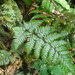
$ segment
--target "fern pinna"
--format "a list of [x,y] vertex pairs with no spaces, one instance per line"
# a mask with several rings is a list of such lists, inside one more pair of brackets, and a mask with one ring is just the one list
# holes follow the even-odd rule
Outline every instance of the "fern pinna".
[[54,75],[58,75],[60,74],[55,74],[54,69],[56,65],[58,67],[58,71],[57,69],[58,72],[61,68],[62,74],[60,75],[69,75],[69,73],[73,74],[73,75],[75,74],[74,69],[74,65],[72,61],[72,56],[70,52],[69,53],[68,48],[69,44],[68,41],[63,38],[67,38],[66,36],[70,33],[66,30],[62,30],[59,32],[57,31],[59,30],[54,27],[49,25],[45,25],[43,21],[41,20],[33,20],[29,22],[24,22],[24,25],[19,27],[14,27],[13,30],[14,35],[14,39],[12,43],[12,50],[19,50],[19,47],[22,46],[24,51],[28,54],[26,55],[33,54],[34,54],[34,57],[38,58],[36,59],[40,59],[44,62],[50,64],[50,68],[54,74]]

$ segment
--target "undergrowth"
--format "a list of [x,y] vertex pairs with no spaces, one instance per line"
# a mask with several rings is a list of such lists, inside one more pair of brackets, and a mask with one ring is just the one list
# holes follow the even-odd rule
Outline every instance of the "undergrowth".
[[1,75],[40,75],[75,75],[75,36],[75,8],[71,8],[67,1],[63,0],[35,0],[37,1],[31,0],[25,0],[21,1],[13,0],[1,0],[0,5],[0,69]]

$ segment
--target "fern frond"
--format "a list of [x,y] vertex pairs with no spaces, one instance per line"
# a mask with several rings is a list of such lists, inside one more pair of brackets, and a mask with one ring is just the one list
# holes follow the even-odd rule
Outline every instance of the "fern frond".
[[40,53],[43,45],[44,44],[43,40],[39,39],[40,40],[37,40],[35,45],[34,52],[35,57],[38,58],[40,57]]
[[42,50],[42,55],[41,55],[43,60],[47,60],[48,53],[50,49],[50,45],[47,43],[46,43]]
[[[39,26],[42,22],[43,21],[36,21],[32,22],[31,20],[31,22],[27,24],[26,23],[24,27],[17,27],[13,28],[14,33],[15,35],[14,36],[14,40],[12,44],[12,49],[15,50],[24,42],[27,38],[31,36],[31,33],[29,32],[31,32]],[[26,32],[25,33],[25,31],[26,31]],[[19,34],[19,35],[18,36],[18,34]],[[15,39],[16,38],[18,39]]]
[[44,63],[42,66],[41,64],[40,71],[39,75],[48,75],[47,68],[47,67]]
[[35,15],[34,18],[33,16],[31,20],[38,19],[40,18],[43,19],[47,18],[47,16],[42,14],[38,15]]
[[7,48],[1,40],[0,42],[0,49],[8,50],[7,49]]
[[[16,27],[15,29],[14,27],[14,32],[16,30],[18,32],[15,32],[14,40],[12,44],[13,45],[12,48],[12,49],[16,50],[18,47],[19,46],[25,41],[23,40],[27,40],[25,39],[31,34],[29,32],[25,33],[23,28],[21,27]],[[18,34],[19,34],[19,35],[18,36]],[[22,35],[23,35],[23,36],[22,37]],[[18,39],[15,39],[16,38]],[[13,44],[13,43],[14,43],[15,44]]]
[[22,19],[23,18],[19,9],[15,1],[13,0],[7,0],[5,1],[4,2],[0,7],[0,21],[1,21],[0,25],[3,25],[9,28],[10,30],[14,25],[15,27],[17,21],[18,24],[21,23]]
[[[75,73],[74,71],[75,67],[74,68],[75,65],[70,65],[73,63],[69,63],[72,61],[69,61],[69,59],[66,58],[66,59],[66,63],[64,59],[63,62],[64,60],[64,64],[60,63],[62,64],[57,64],[53,66],[49,66],[51,67],[49,68],[51,72],[51,74],[56,75],[60,75],[58,74],[64,75],[68,75],[69,74],[74,75]],[[63,58],[65,59],[65,57]],[[68,60],[68,62],[67,61]]]
[[[68,44],[63,40],[60,40],[62,36],[63,38],[65,37],[60,34],[55,32],[55,28],[54,30],[53,28],[48,26],[43,26],[39,24],[43,23],[40,21],[40,23],[35,21],[35,26],[34,24],[34,20],[33,23],[31,21],[29,25],[29,23],[24,25],[24,27],[17,27],[13,28],[14,34],[14,39],[12,44],[12,48],[13,50],[17,50],[19,46],[23,43],[24,43],[25,40],[27,42],[25,46],[26,49],[28,54],[33,50],[33,45],[34,47],[34,55],[39,58],[40,53],[43,46],[47,43],[49,45],[51,45],[49,46],[54,48]],[[32,42],[32,45],[29,44]],[[26,47],[28,46],[31,48]],[[35,43],[35,47],[34,45]],[[29,53],[28,51],[29,49]]]
[[5,31],[4,31],[3,27],[0,26],[0,35],[4,37],[8,37],[11,38],[11,37],[10,33],[9,33]]
[[[28,55],[29,54],[30,54],[33,48],[35,43],[34,38],[29,38],[27,41],[27,42],[24,47],[27,51],[26,51]],[[27,50],[27,49],[28,49],[29,50]]]
[[34,10],[29,13],[30,14],[35,14],[42,13],[42,12],[38,10]]
[[[60,63],[58,64],[62,64],[66,67],[65,68],[69,69],[69,72],[73,72],[73,73],[75,72],[71,70],[73,69],[74,71],[73,63],[69,63],[72,62],[71,54],[69,58],[68,56],[69,52],[67,48],[68,44],[68,43],[65,38],[65,41],[64,39],[66,36],[66,34],[68,35],[67,31],[63,31],[61,30],[59,33],[57,28],[56,30],[54,27],[46,25],[43,25],[41,24],[42,22],[40,19],[39,22],[32,20],[34,21],[30,21],[30,23],[25,23],[24,27],[14,27],[13,29],[14,35],[14,39],[12,43],[12,49],[14,50],[18,50],[19,46],[22,44],[24,45],[24,49],[27,53],[28,54],[32,54],[30,53],[35,54],[33,55],[37,58],[43,58],[41,59],[47,63],[48,62],[49,64],[53,64],[54,65]],[[71,68],[71,69],[69,68],[70,66]],[[67,32],[65,33],[63,32]]]
[[9,52],[4,50],[0,50],[0,66],[7,65],[11,62],[13,61],[13,57],[12,56]]

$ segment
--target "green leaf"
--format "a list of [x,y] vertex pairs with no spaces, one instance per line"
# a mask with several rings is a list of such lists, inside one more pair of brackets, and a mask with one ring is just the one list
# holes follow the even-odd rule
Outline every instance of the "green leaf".
[[70,10],[70,7],[66,0],[54,0],[61,5],[63,7],[68,10]]
[[51,74],[56,75],[60,75],[58,74],[62,75],[66,75],[64,72],[64,71],[61,65],[55,65],[57,66],[50,67]]
[[31,14],[43,13],[39,10],[32,10],[32,11],[28,13]]
[[40,39],[36,41],[35,47],[34,50],[35,48],[34,53],[36,58],[39,58],[40,57],[40,53],[43,45],[44,44],[43,40],[40,40]]
[[25,5],[30,6],[32,4],[32,0],[23,0],[25,4]]
[[7,48],[1,40],[0,42],[0,49],[8,50],[7,49]]
[[[29,32],[25,33],[24,29],[25,31],[25,29],[21,27],[17,27],[13,28],[13,30],[14,34],[15,32],[14,39],[11,46],[12,50],[17,50],[18,48],[24,41],[30,34]],[[19,34],[19,35],[18,36],[18,34]]]
[[[26,40],[27,40],[27,38],[31,36],[32,32],[37,28],[38,28],[38,27],[43,21],[42,20],[38,21],[37,21],[33,20],[35,21],[31,21],[28,23],[24,23],[24,26],[22,27],[15,27],[13,28],[14,38],[13,36],[14,39],[11,45],[11,49],[13,50],[17,50],[20,45]],[[28,30],[30,31],[27,31]]]
[[24,49],[27,50],[27,54],[30,54],[34,46],[35,40],[34,42],[34,38],[30,38],[26,41],[28,41],[25,45]]
[[[4,2],[0,7],[0,15],[1,13],[0,20],[0,25],[3,25],[9,28],[9,29],[13,29],[11,28],[16,25],[18,22],[18,24],[22,22],[23,16],[22,16],[19,8],[18,7],[17,3],[13,0],[5,0]],[[16,24],[16,22],[17,22],[17,23]]]
[[42,59],[45,60],[47,59],[48,53],[50,49],[50,45],[49,44],[45,44],[44,48],[42,50]]
[[50,0],[43,0],[42,3],[41,7],[42,7],[43,10],[49,12],[50,10]]
[[12,57],[10,52],[9,54],[9,52],[4,50],[0,50],[0,66],[7,65],[11,62],[13,61],[13,57]]
[[47,68],[45,64],[43,64],[42,66],[41,64],[40,71],[40,75],[48,75]]

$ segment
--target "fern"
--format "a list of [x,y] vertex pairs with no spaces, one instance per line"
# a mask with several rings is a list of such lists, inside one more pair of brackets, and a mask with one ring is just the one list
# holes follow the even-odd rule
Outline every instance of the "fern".
[[47,68],[47,67],[44,63],[42,66],[41,64],[40,71],[39,75],[48,75]]
[[16,26],[16,23],[20,24],[18,23],[22,21],[22,16],[20,11],[15,1],[11,0],[7,0],[5,1],[4,2],[1,6],[0,4],[0,21],[1,21],[0,25],[3,25],[9,28],[10,29],[14,26]]
[[[27,9],[21,11],[24,13],[24,12],[27,14],[22,14],[25,15],[24,18],[28,17],[28,19],[30,19],[30,21],[28,22],[23,21],[23,16],[22,16],[20,11],[18,7],[21,3],[17,2],[17,5],[16,2],[13,0],[1,0],[0,5],[0,50],[0,64],[1,68],[5,70],[4,72],[6,72],[6,66],[9,67],[8,70],[10,69],[12,71],[11,73],[13,72],[12,70],[13,66],[12,65],[15,65],[15,62],[19,62],[17,63],[15,69],[13,69],[15,73],[13,74],[18,75],[26,75],[24,74],[30,75],[34,74],[43,75],[75,75],[75,67],[73,55],[75,55],[73,52],[71,55],[71,51],[74,51],[75,45],[75,22],[74,17],[75,15],[73,15],[74,13],[74,9],[70,9],[70,7],[66,1],[60,0],[40,0],[33,1],[35,0],[22,0],[24,3],[23,7]],[[40,6],[38,6],[37,2],[40,2]],[[29,18],[28,11],[31,16],[29,17],[31,18]],[[62,11],[66,9],[68,11]],[[23,72],[23,70],[25,66],[25,70]],[[30,10],[33,10],[33,11],[30,12]],[[10,64],[12,67],[10,68]],[[17,61],[21,61],[21,64],[20,62]],[[11,35],[9,34],[12,33]],[[10,47],[11,44],[11,49]],[[19,65],[22,64],[24,65]],[[21,67],[20,69],[18,68]],[[15,70],[18,69],[20,70]],[[36,7],[35,5],[36,3]],[[35,10],[33,9],[37,9]],[[13,38],[12,36],[13,34]],[[11,42],[12,40],[12,44]],[[37,70],[37,74],[36,72]],[[26,12],[27,10],[27,13]]]
[[50,7],[50,0],[44,0],[42,1],[42,5],[41,5],[43,10],[44,10],[49,12],[50,10],[49,11]]
[[[13,43],[12,44],[12,49],[15,50],[20,46],[18,45],[21,45],[27,38],[31,36],[30,30],[31,32],[43,22],[41,21],[35,21],[28,24],[25,24],[25,27],[17,27],[13,28],[13,30],[15,34],[14,38],[16,38],[18,39],[14,39]],[[27,31],[28,29],[29,31],[30,32]],[[25,32],[26,29],[26,34]],[[36,25],[35,26],[35,24],[36,24]],[[33,26],[32,27],[32,25],[33,25]],[[15,32],[16,31],[18,32]],[[21,35],[18,35],[19,34]],[[22,35],[23,35],[23,36],[22,37]]]
[[6,32],[2,26],[0,26],[0,35],[4,37],[8,37],[11,38],[10,33]]
[[67,32],[69,31],[65,31],[66,33],[65,33],[61,30],[59,34],[58,31],[58,30],[51,26],[45,25],[44,27],[41,23],[43,22],[41,20],[37,21],[36,19],[35,21],[33,20],[28,23],[25,23],[23,27],[14,27],[13,29],[14,35],[14,39],[12,43],[12,50],[18,50],[20,45],[24,44],[24,48],[23,48],[27,53],[28,55],[32,53],[33,50],[34,52],[34,56],[37,58],[42,58],[43,61],[50,64],[54,64],[52,65],[60,63],[60,66],[62,63],[64,67],[70,71],[68,72],[74,73],[74,68],[72,63],[69,63],[73,61],[71,60],[72,58],[68,56],[68,52],[69,53],[67,48],[68,44],[69,43],[65,40],[64,39],[67,35]]
[[11,62],[13,61],[13,56],[12,56],[10,52],[9,54],[9,52],[4,50],[0,50],[0,66],[7,65]]
[[60,4],[60,5],[68,10],[70,10],[70,7],[66,0],[53,0],[55,1]]
[[1,40],[0,42],[0,49],[8,50],[7,49],[7,48]]

